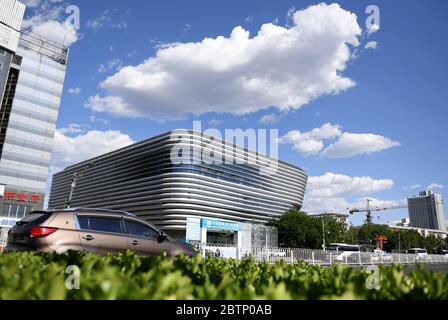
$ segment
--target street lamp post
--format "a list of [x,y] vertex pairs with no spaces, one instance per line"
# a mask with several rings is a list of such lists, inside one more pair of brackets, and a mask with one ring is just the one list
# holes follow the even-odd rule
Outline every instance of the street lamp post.
[[322,248],[325,252],[325,246],[326,248],[325,241],[325,226],[324,217],[322,217],[322,231],[323,241]]
[[71,207],[72,203],[72,199],[74,192],[75,189],[77,185],[78,179],[84,175],[85,171],[92,167],[95,164],[92,162],[90,162],[85,168],[80,171],[78,171],[74,173],[72,178],[70,191],[69,196],[66,202],[66,209],[72,208]]

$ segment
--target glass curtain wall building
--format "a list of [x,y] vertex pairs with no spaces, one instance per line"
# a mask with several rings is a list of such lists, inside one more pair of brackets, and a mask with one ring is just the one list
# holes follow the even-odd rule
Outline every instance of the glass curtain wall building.
[[[78,172],[84,172],[77,185],[71,202],[73,207],[104,208],[129,211],[142,217],[172,235],[184,235],[188,218],[202,218],[265,224],[274,218],[278,218],[291,208],[301,208],[308,176],[302,169],[278,160],[278,168],[274,175],[265,175],[261,173],[262,165],[245,161],[259,157],[256,153],[226,142],[208,137],[203,137],[202,132],[186,131],[183,134],[169,132],[93,159],[74,165],[54,175],[49,203],[50,208],[59,209],[64,207],[68,198],[73,175]],[[172,161],[173,150],[182,144],[190,150],[193,161],[189,163],[177,163]],[[203,155],[214,155],[215,160],[223,155],[223,150],[230,148],[236,160],[244,160],[231,163],[217,163]]]
[[21,2],[14,0],[0,0],[0,96],[1,100],[0,119],[0,188],[1,199],[0,204],[0,244],[4,241],[7,228],[32,210],[42,209],[45,195],[46,182],[48,174],[56,126],[66,69],[68,50],[65,46],[55,43],[37,35],[20,29],[25,7]]

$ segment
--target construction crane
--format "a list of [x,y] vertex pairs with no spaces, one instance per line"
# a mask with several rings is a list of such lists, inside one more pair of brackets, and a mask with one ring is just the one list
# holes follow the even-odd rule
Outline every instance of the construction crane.
[[408,208],[408,205],[389,207],[371,207],[371,202],[374,200],[370,199],[366,199],[367,206],[366,207],[361,209],[357,208],[349,209],[349,213],[352,214],[357,213],[366,212],[366,224],[370,224],[373,222],[372,213],[373,212],[383,211],[390,210]]

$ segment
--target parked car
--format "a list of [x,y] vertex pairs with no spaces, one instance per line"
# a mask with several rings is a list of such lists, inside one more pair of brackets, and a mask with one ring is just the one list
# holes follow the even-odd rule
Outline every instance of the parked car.
[[115,254],[129,250],[133,251],[142,256],[149,256],[158,255],[165,252],[170,256],[181,254],[192,256],[197,255],[197,251],[193,246],[176,240],[163,233],[150,224],[134,215],[126,212],[96,209],[69,209],[67,210],[43,211],[32,212],[12,228],[9,233],[5,252],[24,251],[51,252],[63,253],[69,250],[86,251],[101,254]]
[[426,249],[416,248],[412,248],[407,251],[408,254],[413,254],[417,255],[416,258],[417,261],[426,261],[428,257],[427,251]]

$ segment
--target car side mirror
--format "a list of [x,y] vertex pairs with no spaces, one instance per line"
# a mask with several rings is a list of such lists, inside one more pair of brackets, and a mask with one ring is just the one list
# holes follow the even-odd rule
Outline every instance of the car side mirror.
[[161,232],[158,237],[158,243],[162,243],[166,241],[167,240],[167,236],[162,232]]

